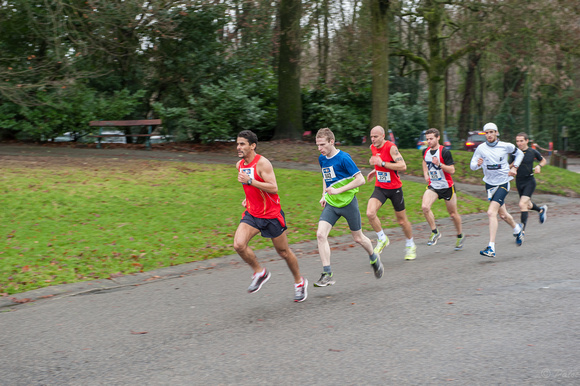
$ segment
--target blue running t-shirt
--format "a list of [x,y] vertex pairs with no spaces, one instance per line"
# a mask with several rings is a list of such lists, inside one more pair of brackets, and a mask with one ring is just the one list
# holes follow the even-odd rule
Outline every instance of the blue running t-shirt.
[[[351,182],[360,171],[348,153],[339,150],[336,154],[329,158],[323,155],[319,155],[319,161],[322,171],[323,178],[327,187],[339,188]],[[325,193],[324,197],[327,203],[335,207],[341,208],[349,204],[359,190],[358,187],[336,195],[330,195]]]

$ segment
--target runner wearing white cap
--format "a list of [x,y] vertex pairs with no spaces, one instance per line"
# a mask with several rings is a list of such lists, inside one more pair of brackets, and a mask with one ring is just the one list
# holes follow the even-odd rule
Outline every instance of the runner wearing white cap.
[[[499,132],[496,124],[490,122],[483,126],[487,141],[476,148],[470,163],[471,170],[483,169],[484,176],[483,181],[485,181],[488,198],[490,204],[487,212],[489,220],[490,240],[488,246],[479,254],[490,257],[495,257],[495,239],[498,227],[498,222],[497,215],[499,214],[502,219],[512,227],[517,246],[521,246],[523,242],[523,233],[520,225],[515,222],[513,218],[508,212],[505,205],[505,200],[510,188],[510,182],[517,173],[517,170],[522,161],[524,155],[522,151],[512,144],[498,140]],[[509,154],[515,157],[512,167],[509,167]]]

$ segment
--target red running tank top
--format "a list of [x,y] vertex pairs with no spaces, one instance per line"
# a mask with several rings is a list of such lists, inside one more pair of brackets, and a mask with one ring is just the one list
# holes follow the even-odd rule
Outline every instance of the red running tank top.
[[[376,172],[376,179],[375,186],[380,187],[384,189],[397,189],[401,187],[402,183],[397,171],[396,171],[382,167],[379,163],[379,165],[374,165]],[[373,145],[371,145],[372,156],[379,156],[384,163],[389,163],[394,161],[390,153],[391,149],[394,145],[393,143],[387,140],[383,146],[378,149]]]
[[[278,194],[268,193],[251,185],[244,184],[243,186],[246,198],[246,209],[253,217],[268,219],[278,219],[283,226],[284,224],[284,220],[281,214],[281,209],[280,200]],[[256,171],[256,166],[262,155],[257,154],[250,164],[246,165],[244,159],[239,163],[238,170],[247,174],[255,181],[264,182],[264,180],[260,177]]]

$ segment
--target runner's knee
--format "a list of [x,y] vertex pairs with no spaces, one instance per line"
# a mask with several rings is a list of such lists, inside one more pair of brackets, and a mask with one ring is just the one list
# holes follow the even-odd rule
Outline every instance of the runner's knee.
[[242,252],[246,249],[247,245],[239,240],[235,239],[234,240],[234,244],[233,246],[236,252],[238,253]]

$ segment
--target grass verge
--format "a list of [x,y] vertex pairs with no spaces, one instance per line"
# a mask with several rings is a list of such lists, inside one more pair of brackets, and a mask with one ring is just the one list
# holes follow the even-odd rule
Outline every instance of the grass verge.
[[[0,235],[6,242],[0,249],[0,293],[11,294],[52,285],[107,278],[226,255],[233,253],[233,236],[242,213],[243,190],[237,181],[235,166],[153,161],[89,160],[71,165],[65,163],[51,166],[14,164],[1,166]],[[314,239],[321,209],[318,203],[321,189],[320,173],[278,169],[276,173],[282,204],[289,226],[288,236],[291,244]],[[424,222],[420,204],[425,185],[405,181],[405,196],[409,218],[412,223]],[[486,210],[486,201],[463,195],[459,201],[461,214]],[[370,230],[364,209],[374,186],[366,184],[358,194],[364,230]],[[396,227],[394,212],[388,207],[379,213],[384,227]],[[256,249],[272,246],[269,240],[257,236],[250,245]],[[338,236],[349,232],[345,222],[341,219],[330,235]],[[435,217],[447,216],[444,205],[435,204]]]

